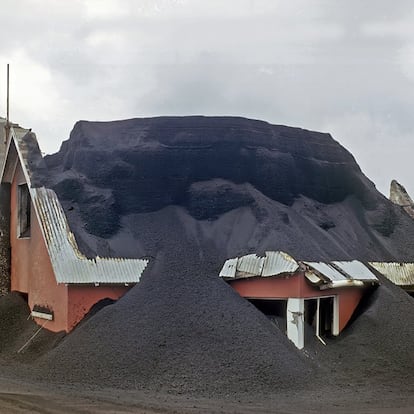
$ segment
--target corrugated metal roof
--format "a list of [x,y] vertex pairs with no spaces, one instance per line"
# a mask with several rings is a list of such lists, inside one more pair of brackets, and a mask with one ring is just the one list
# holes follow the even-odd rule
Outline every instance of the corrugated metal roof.
[[338,281],[347,280],[348,278],[328,263],[320,262],[303,262],[307,265],[318,272],[330,281],[332,282],[334,281]]
[[[313,283],[320,284],[321,281],[329,284],[326,286],[321,285],[321,289],[326,287],[330,288],[353,286],[362,286],[368,282],[375,283],[375,284],[379,282],[376,276],[361,262],[355,260],[353,261],[335,261],[326,263],[320,262],[303,262],[318,273],[306,271],[306,277]],[[320,282],[317,281],[318,274],[320,275]]]
[[267,251],[264,257],[259,257],[254,254],[247,255],[239,258],[230,259],[226,261],[220,273],[220,277],[235,279],[254,277],[264,277],[275,276],[283,274],[292,274],[300,270],[306,270],[305,275],[311,283],[318,285],[321,289],[350,286],[362,286],[367,282],[378,283],[378,279],[363,263],[356,261],[345,262],[341,261],[329,262],[298,262],[288,254],[280,251]]
[[347,274],[353,279],[357,279],[363,281],[378,281],[378,278],[362,263],[358,261],[355,260],[351,261],[336,261],[332,263],[334,264]]
[[70,230],[66,217],[56,194],[51,189],[41,188],[30,189],[32,199],[47,247],[56,278],[58,283],[77,284],[114,284],[137,283],[149,261],[140,259],[102,258],[98,257],[91,259],[84,256],[79,250],[74,235]]
[[[11,129],[10,139],[7,148],[7,160],[14,148],[21,163],[25,178],[30,190],[35,212],[47,247],[56,279],[58,283],[77,284],[122,284],[137,283],[148,263],[148,260],[136,259],[112,258],[88,258],[80,252],[73,234],[70,230],[64,211],[54,191],[42,187],[33,189],[31,163],[39,163],[43,162],[36,138],[29,130],[13,125]],[[12,178],[4,165],[2,171],[2,181],[9,182]],[[8,169],[13,170],[13,165]],[[35,168],[41,168],[38,164]],[[12,164],[16,161],[12,160]]]
[[278,251],[267,251],[262,273],[263,277],[269,276],[276,275],[284,273],[294,273],[299,268],[299,264],[291,256],[284,252]]
[[258,276],[265,277],[277,275],[284,273],[294,273],[299,268],[299,264],[290,256],[283,252],[270,251],[265,253],[265,257],[260,257],[254,254],[251,254],[237,258],[230,259],[225,262],[220,273],[220,277],[229,278],[245,278]]
[[228,259],[223,266],[223,267],[219,275],[220,277],[229,278],[234,278],[236,274],[236,270],[237,266],[238,258],[233,258],[235,259]]
[[242,257],[238,259],[236,271],[239,275],[239,273],[247,275],[255,275],[253,276],[261,275],[264,261],[264,257],[259,257],[254,254],[250,254]]
[[408,263],[386,262],[369,262],[370,265],[379,272],[396,285],[401,286],[414,286],[414,263]]

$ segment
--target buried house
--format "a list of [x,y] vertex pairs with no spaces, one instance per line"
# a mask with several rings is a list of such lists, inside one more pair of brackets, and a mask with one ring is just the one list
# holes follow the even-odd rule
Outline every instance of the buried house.
[[365,265],[358,261],[312,262],[298,262],[286,253],[278,251],[268,251],[263,258],[253,254],[227,260],[220,273],[220,277],[224,278],[240,295],[253,303],[256,307],[274,320],[286,332],[289,339],[301,350],[305,344],[305,327],[308,325],[313,327],[316,336],[323,342],[323,336],[337,336],[345,327],[351,318],[366,290],[379,284],[378,279]]
[[42,168],[43,159],[34,134],[30,131],[14,125],[10,130],[10,137],[6,145],[1,178],[0,203],[0,266],[1,290],[21,292],[27,299],[34,321],[55,332],[72,330],[98,301],[108,298],[116,300],[124,294],[131,286],[138,282],[147,264],[147,260],[137,259],[105,258],[89,258],[82,254],[70,229],[63,209],[55,192],[42,186],[35,178],[34,170]]

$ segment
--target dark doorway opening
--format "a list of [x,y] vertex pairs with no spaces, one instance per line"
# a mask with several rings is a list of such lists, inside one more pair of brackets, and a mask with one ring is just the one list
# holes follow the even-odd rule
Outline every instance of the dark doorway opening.
[[304,318],[306,323],[311,326],[317,336],[322,337],[329,337],[333,335],[334,302],[334,297],[322,297],[324,298],[309,299],[305,300],[304,307]]
[[279,299],[268,299],[264,300],[260,299],[250,299],[249,301],[259,310],[268,317],[271,322],[277,326],[284,332],[286,332],[287,316],[287,300]]

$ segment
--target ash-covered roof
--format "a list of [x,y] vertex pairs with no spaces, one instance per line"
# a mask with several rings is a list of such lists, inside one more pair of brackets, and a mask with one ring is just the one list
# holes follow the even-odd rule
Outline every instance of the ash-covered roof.
[[57,154],[42,157],[33,134],[29,132],[21,142],[21,152],[26,151],[27,168],[33,188],[46,187],[56,193],[79,248],[86,257],[123,257],[133,259],[156,256],[170,248],[173,230],[182,245],[188,237],[196,240],[183,255],[183,260],[200,254],[218,267],[229,257],[239,257],[254,251],[288,251],[301,260],[315,261],[344,260],[408,260],[414,250],[414,222],[396,206],[379,193],[359,168],[352,155],[328,134],[236,117],[207,117],[196,116],[147,118],[108,122],[79,121]]
[[45,167],[35,135],[28,130],[12,127],[2,174],[2,182],[12,182],[16,162],[20,161],[26,181],[29,187],[34,208],[50,258],[56,279],[58,283],[75,284],[122,284],[137,283],[149,261],[138,259],[106,258],[97,257],[88,259],[79,249],[74,235],[71,231],[62,207],[56,194],[53,190],[40,186],[40,182],[35,182],[37,173]]

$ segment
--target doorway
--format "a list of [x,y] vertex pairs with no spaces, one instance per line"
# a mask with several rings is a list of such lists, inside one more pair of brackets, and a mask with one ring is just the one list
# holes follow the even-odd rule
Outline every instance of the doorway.
[[338,305],[336,296],[329,296],[327,297],[322,297],[307,299],[305,300],[304,315],[305,323],[313,329],[317,338],[321,340],[321,342],[326,343],[322,340],[339,334],[339,326]]

